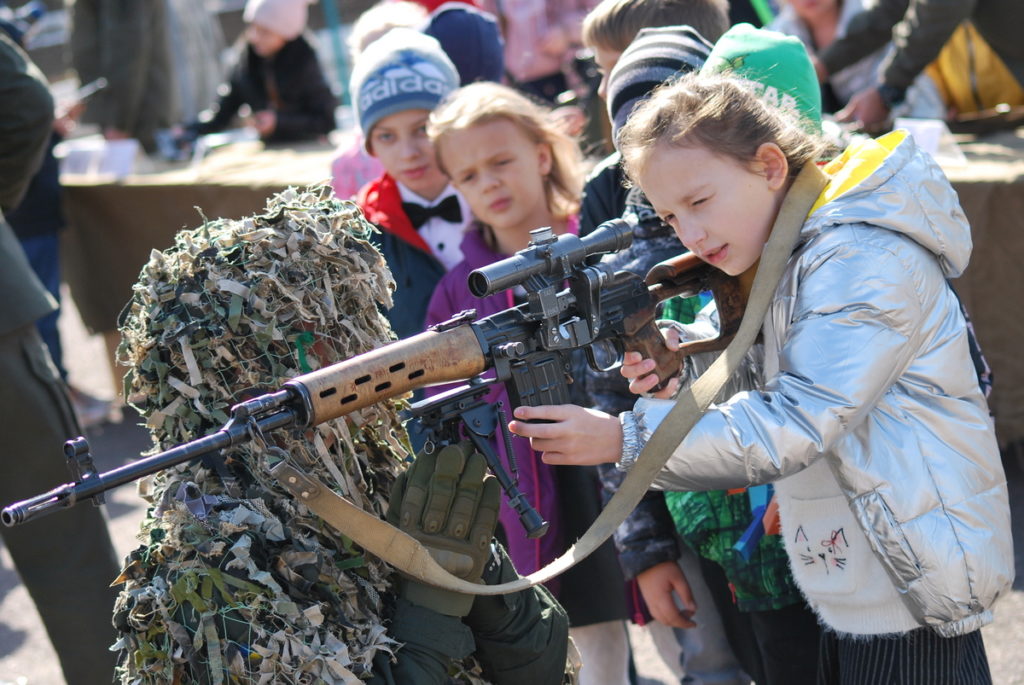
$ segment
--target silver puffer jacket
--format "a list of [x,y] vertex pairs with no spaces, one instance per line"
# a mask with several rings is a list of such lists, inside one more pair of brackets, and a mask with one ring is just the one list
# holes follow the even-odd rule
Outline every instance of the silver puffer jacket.
[[763,391],[740,393],[709,410],[675,452],[654,485],[667,490],[722,489],[775,481],[800,472],[823,457],[870,544],[916,621],[947,637],[966,634],[991,621],[991,605],[1009,588],[1014,572],[1007,489],[992,424],[970,360],[964,319],[946,279],[958,276],[966,267],[971,249],[970,229],[953,190],[938,167],[900,131],[847,152],[827,169],[833,178],[802,229],[801,239],[778,288],[764,325],[765,383]]

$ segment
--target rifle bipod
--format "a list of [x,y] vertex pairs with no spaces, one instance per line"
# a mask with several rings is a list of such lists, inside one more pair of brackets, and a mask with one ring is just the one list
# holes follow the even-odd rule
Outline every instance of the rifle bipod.
[[415,403],[403,413],[403,418],[416,419],[407,423],[411,436],[421,435],[426,439],[424,449],[430,452],[448,444],[455,444],[468,437],[479,453],[484,456],[489,468],[508,498],[509,505],[516,511],[529,538],[537,538],[545,535],[550,525],[529,502],[518,486],[518,481],[505,469],[491,441],[499,430],[509,455],[509,462],[514,465],[514,458],[511,454],[511,439],[500,408],[487,403],[485,397],[496,381],[479,381],[447,391],[431,398]]

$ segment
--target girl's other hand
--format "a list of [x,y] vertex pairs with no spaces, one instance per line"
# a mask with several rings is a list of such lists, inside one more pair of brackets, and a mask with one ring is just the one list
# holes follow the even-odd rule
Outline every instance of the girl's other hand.
[[[635,394],[647,394],[661,381],[654,372],[656,364],[653,359],[645,358],[638,352],[625,352],[620,372],[630,382],[629,389]],[[651,395],[659,399],[671,399],[679,389],[679,377],[672,378],[662,390]],[[665,338],[666,346],[671,350],[677,350],[681,342],[678,331],[673,328],[665,328],[661,330]]]
[[660,379],[654,372],[657,364],[651,359],[642,357],[639,352],[628,352],[624,355],[620,373],[630,381],[629,390],[635,394],[641,395],[650,393],[650,396],[660,399],[671,399],[679,389],[679,380],[678,376],[671,378],[665,387],[659,391],[651,393],[654,387],[658,385]]
[[[622,430],[618,419],[602,412],[573,405],[550,405],[534,407],[522,406],[514,410],[515,419],[508,426],[512,433],[530,439],[531,447],[542,454],[543,462],[551,464],[578,465],[593,465],[601,463],[614,463],[621,457],[622,439]],[[530,420],[541,420],[545,423],[526,423]]]
[[[655,361],[644,357],[638,352],[625,352],[620,372],[626,379],[630,380],[629,389],[635,394],[648,394],[660,381],[659,377],[653,373],[656,367]],[[665,344],[668,349],[674,351],[679,349],[682,341],[678,330],[673,325],[660,325],[660,330],[665,340]],[[678,389],[679,383],[678,377],[673,377],[665,387],[651,396],[661,399],[669,399],[673,397]]]
[[[653,618],[663,624],[675,628],[694,628],[697,624],[691,618],[698,609],[687,580],[676,561],[666,561],[657,564],[639,573],[636,578],[641,594]],[[676,597],[684,607],[679,608]]]

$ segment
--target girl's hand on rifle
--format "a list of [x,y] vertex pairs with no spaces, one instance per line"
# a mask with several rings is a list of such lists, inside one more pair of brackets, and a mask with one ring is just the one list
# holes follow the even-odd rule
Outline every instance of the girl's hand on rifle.
[[[515,419],[509,423],[509,430],[513,433],[530,439],[531,447],[542,454],[543,461],[550,464],[577,465],[588,465],[617,462],[621,456],[622,430],[618,419],[602,412],[573,405],[550,405],[534,407],[522,406],[514,410]],[[542,423],[528,423],[532,420],[540,420]]]
[[[648,394],[659,382],[659,377],[653,373],[656,367],[655,360],[643,357],[639,352],[625,352],[620,370],[621,374],[630,381],[629,390],[635,394]],[[678,330],[673,327],[662,327],[661,331],[665,338],[665,345],[671,350],[678,350],[682,341]],[[649,396],[660,399],[671,399],[679,389],[679,379],[677,375],[671,379],[663,389]]]

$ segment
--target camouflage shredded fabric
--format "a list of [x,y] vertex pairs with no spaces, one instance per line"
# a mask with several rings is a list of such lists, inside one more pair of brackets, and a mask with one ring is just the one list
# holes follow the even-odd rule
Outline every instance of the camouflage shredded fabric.
[[[356,683],[371,676],[373,659],[382,651],[393,654],[399,645],[388,637],[382,617],[391,568],[362,552],[293,499],[268,475],[267,468],[287,458],[366,510],[383,515],[390,486],[408,454],[407,438],[397,415],[402,401],[385,402],[307,430],[286,429],[260,436],[211,458],[163,471],[142,482],[139,490],[150,506],[140,534],[142,545],[130,554],[118,582],[124,583],[113,613],[121,656],[118,675],[122,684],[189,683]],[[173,248],[152,254],[136,285],[122,324],[121,362],[128,366],[124,394],[146,419],[157,452],[212,432],[227,422],[231,405],[248,395],[277,389],[284,380],[380,346],[393,337],[379,306],[389,306],[394,282],[380,254],[365,240],[373,229],[352,203],[337,201],[324,189],[290,190],[271,199],[264,214],[241,220],[217,220],[178,235]],[[463,669],[463,681],[482,682]]]

